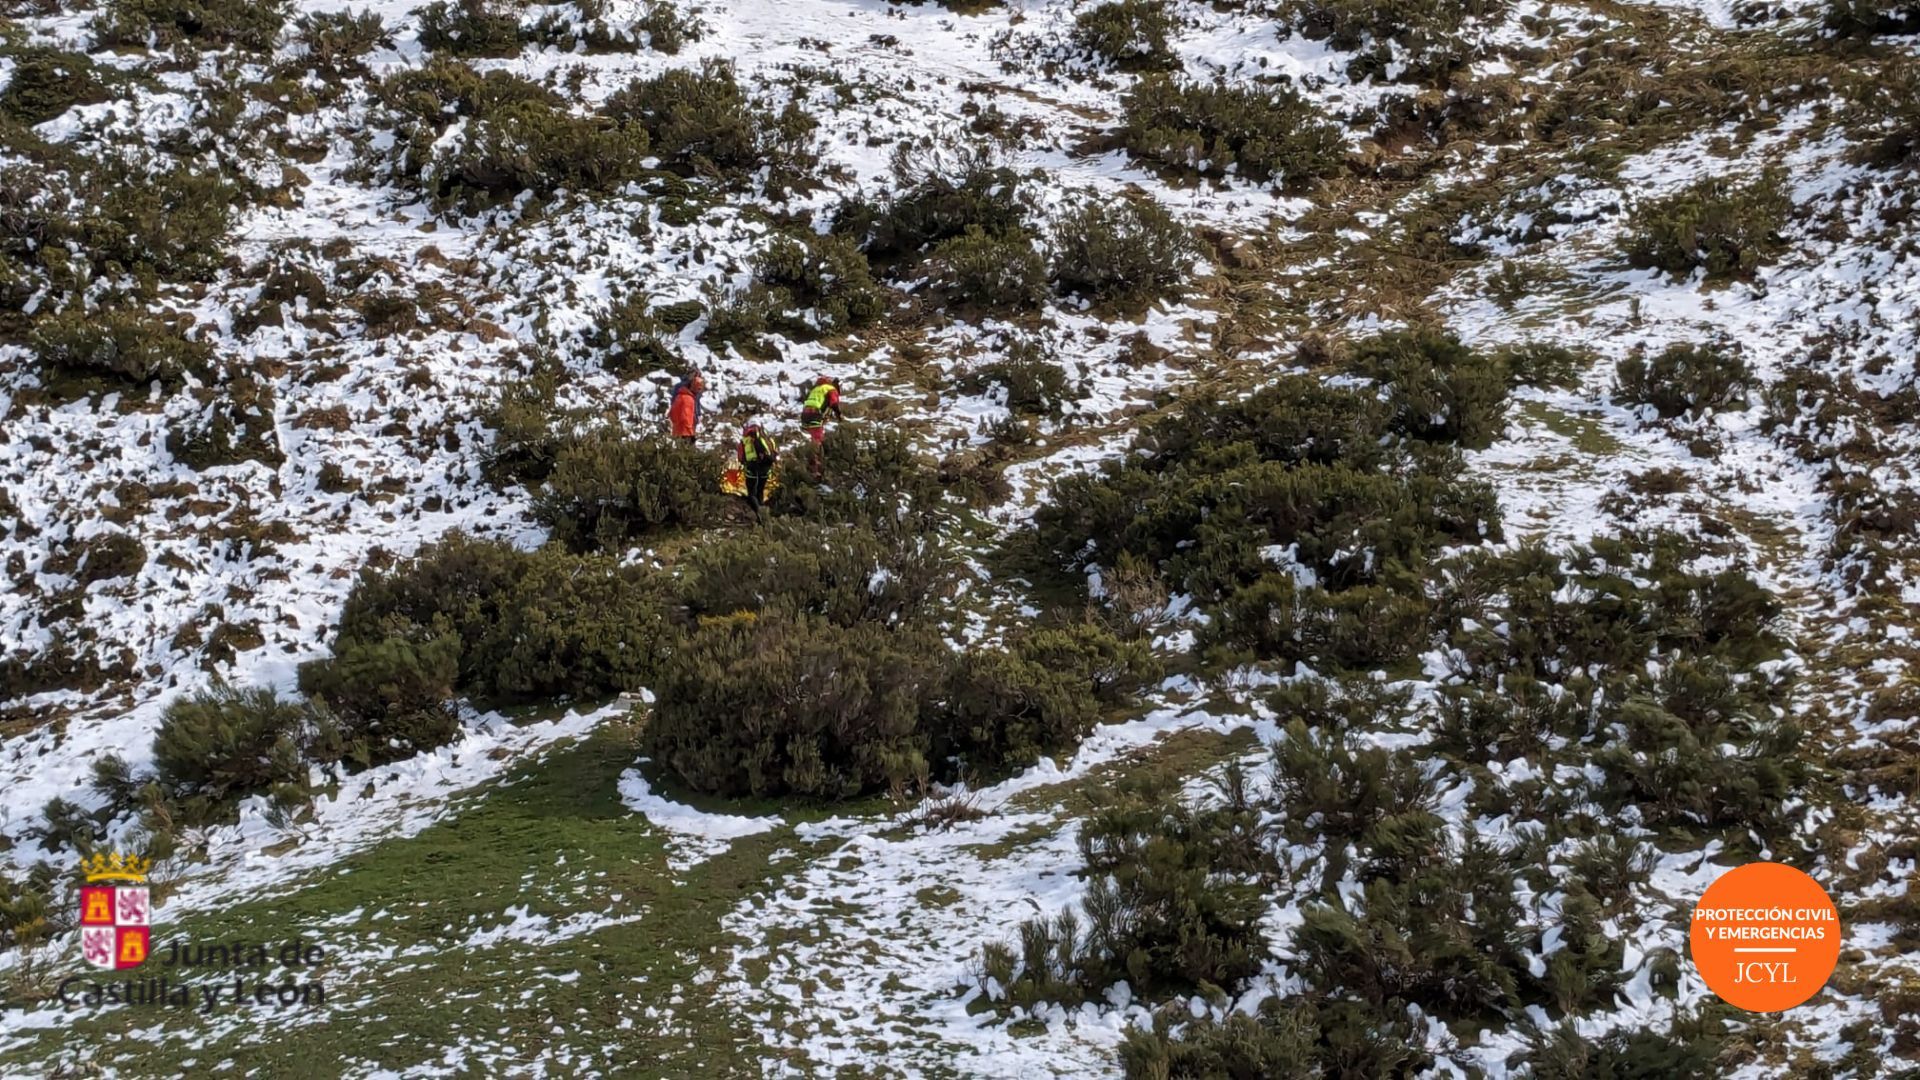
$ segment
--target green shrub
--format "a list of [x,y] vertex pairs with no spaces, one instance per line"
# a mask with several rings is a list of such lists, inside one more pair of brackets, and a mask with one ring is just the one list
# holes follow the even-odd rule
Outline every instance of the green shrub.
[[1179,83],[1163,76],[1144,79],[1121,99],[1127,115],[1121,138],[1131,154],[1168,166],[1218,176],[1232,172],[1249,179],[1299,189],[1313,179],[1335,175],[1345,167],[1345,138],[1340,128],[1322,118],[1317,110],[1289,86],[1241,86],[1225,83]]
[[664,628],[665,607],[659,586],[643,571],[607,557],[570,555],[554,547],[531,553],[453,533],[388,570],[365,570],[348,598],[333,645],[333,657],[303,666],[300,685],[342,713],[344,733],[379,761],[396,749],[405,754],[445,742],[458,732],[455,717],[445,702],[459,693],[492,703],[512,704],[566,697],[591,699],[639,689],[652,672]]
[[1473,351],[1449,334],[1421,331],[1387,333],[1356,343],[1350,351],[1355,372],[1384,384],[1394,429],[1423,440],[1456,442],[1469,448],[1481,449],[1489,446],[1505,427],[1505,410],[1509,387],[1509,370],[1501,355]]
[[294,41],[303,48],[303,62],[314,69],[336,75],[354,74],[365,75],[369,71],[361,58],[375,49],[394,47],[394,40],[378,13],[371,9],[356,13],[348,8],[339,11],[304,13],[296,19]]
[[602,112],[624,126],[644,131],[652,147],[665,166],[686,175],[710,175],[738,181],[766,169],[766,187],[776,193],[806,184],[819,157],[811,141],[816,122],[795,102],[776,115],[752,101],[737,80],[732,64],[710,59],[697,68],[673,68],[651,78],[634,81],[608,99]]
[[307,776],[309,749],[325,738],[332,721],[325,711],[310,703],[281,701],[270,688],[242,690],[218,683],[208,690],[176,700],[165,709],[153,746],[154,765],[161,783],[174,790],[221,799],[264,790],[279,784],[303,784]]
[[800,446],[785,446],[787,457],[780,470],[780,485],[769,497],[769,505],[777,515],[799,515],[814,519],[863,523],[891,528],[937,528],[949,492],[936,467],[915,450],[911,438],[897,427],[862,424],[830,425],[819,453],[818,475],[800,461],[808,452]]
[[529,378],[508,383],[485,414],[485,424],[494,431],[494,441],[484,455],[481,472],[489,482],[499,485],[518,483],[534,488],[550,474],[564,434],[556,428],[556,378],[551,370],[537,367]]
[[304,664],[300,674],[300,690],[332,707],[340,716],[339,733],[344,755],[365,766],[400,760],[451,742],[459,732],[458,716],[451,704],[461,667],[462,641],[439,623],[424,627],[394,620],[381,636],[340,636],[329,659]]
[[1883,35],[1920,33],[1920,7],[1908,0],[1827,0],[1823,21],[1824,28],[1840,36],[1861,37]]
[[1199,639],[1203,648],[1218,644],[1262,658],[1306,663],[1317,669],[1361,669],[1389,666],[1420,653],[1429,644],[1429,606],[1417,590],[1379,586],[1359,586],[1337,591],[1300,586],[1290,574],[1268,574],[1226,596]]
[[285,19],[285,0],[108,0],[90,26],[97,47],[146,47],[150,41],[164,49],[188,42],[197,46],[220,48],[231,46],[262,52],[272,51]]
[[501,70],[479,71],[460,61],[433,56],[418,68],[404,68],[384,78],[375,90],[379,100],[401,120],[411,124],[432,124],[426,141],[430,145],[447,122],[460,117],[488,116],[511,106],[531,103],[562,109],[565,104],[555,93],[523,77]]
[[1558,346],[1540,342],[1528,342],[1502,348],[1495,355],[1495,359],[1504,364],[1513,385],[1570,389],[1577,388],[1582,374],[1597,362],[1597,355],[1589,350]]
[[685,561],[678,592],[680,603],[696,618],[771,611],[819,617],[842,627],[864,623],[905,624],[933,612],[954,585],[955,565],[919,536],[886,535],[861,527],[780,518],[753,533],[727,537],[694,549]]
[[1385,404],[1372,396],[1337,387],[1311,375],[1282,375],[1246,397],[1227,399],[1206,396],[1152,422],[1139,438],[1143,449],[1148,451],[1156,469],[1176,468],[1191,457],[1202,457],[1222,447],[1247,442],[1259,460],[1330,465],[1342,462],[1356,469],[1370,470],[1385,464],[1388,458],[1381,445],[1390,423]]
[[0,111],[26,125],[37,125],[62,115],[75,106],[93,104],[108,100],[110,95],[95,65],[87,55],[34,45],[12,53],[15,65],[4,91],[0,93]]
[[1293,1077],[1395,1077],[1416,1075],[1432,1064],[1408,1018],[1371,1011],[1352,1001],[1298,998],[1265,1000],[1256,1017],[1231,1012],[1224,1021],[1194,1016],[1184,1007],[1172,1006],[1156,1016],[1153,1028],[1130,1028],[1119,1052],[1126,1080],[1216,1080],[1220,1078]]
[[424,178],[440,205],[484,206],[510,200],[526,190],[546,198],[562,190],[574,192],[607,192],[639,176],[648,148],[644,132],[630,128],[613,128],[594,118],[577,116],[531,100],[509,103],[469,120],[458,137],[437,149]]
[[1083,293],[1092,298],[1128,300],[1155,296],[1174,290],[1187,276],[1196,251],[1189,233],[1170,214],[1154,202],[1083,200],[1059,216],[1050,232],[1054,279],[1064,291]]
[[640,689],[654,672],[661,645],[666,639],[664,598],[659,584],[638,568],[625,567],[609,557],[570,557],[556,550],[544,549],[519,559],[522,568],[511,589],[496,601],[501,620],[464,650],[475,659],[462,683],[492,701],[525,702],[567,698],[590,700]]
[[634,293],[612,304],[606,318],[595,325],[587,338],[587,345],[603,352],[603,365],[611,372],[628,378],[663,369],[676,369],[685,365],[677,346],[677,327],[671,326],[652,310],[652,299],[643,293]]
[[872,623],[840,626],[821,618],[747,614],[707,620],[665,658],[656,683],[657,704],[644,732],[646,751],[697,790],[718,795],[789,795],[841,798],[913,782],[926,775],[925,741],[918,722],[920,703],[937,683],[947,651],[935,636]]
[[[53,861],[37,862],[23,874],[16,875],[12,867],[0,872],[0,949],[24,948],[41,944],[63,929],[63,923],[73,917],[64,913],[66,897],[60,895],[60,872]],[[10,1000],[22,1000],[10,992]],[[71,881],[71,871],[65,875]]]
[[1492,1020],[1508,1015],[1522,1003],[1520,974],[1528,970],[1520,907],[1512,896],[1513,866],[1490,849],[1470,839],[1456,852],[1442,851],[1419,861],[1397,878],[1381,877],[1368,881],[1358,902],[1344,896],[1307,908],[1292,941],[1298,969],[1319,992],[1351,995],[1377,1010],[1411,1004],[1442,1018]]
[[1622,244],[1631,265],[1682,276],[1700,270],[1708,280],[1749,277],[1785,247],[1780,234],[1793,208],[1784,186],[1784,173],[1772,169],[1747,183],[1736,183],[1721,177],[1709,177],[1670,195],[1646,203],[1635,210]]
[[1030,308],[1039,305],[1049,292],[1046,260],[1036,248],[1031,237],[1023,232],[989,234],[971,225],[965,234],[942,241],[932,251],[933,278],[960,302],[991,308]]
[[989,236],[1016,235],[1026,230],[1026,211],[1020,199],[1020,177],[1009,168],[995,165],[989,152],[965,146],[949,157],[924,146],[903,145],[895,150],[890,163],[895,180],[890,194],[877,204],[855,199],[844,204],[836,211],[833,232],[851,236],[873,256],[882,257],[919,253],[934,244],[964,236],[974,228]]
[[553,463],[534,499],[533,516],[551,529],[555,540],[579,551],[594,547],[622,550],[630,540],[665,527],[704,524],[718,500],[717,485],[722,466],[713,454],[653,432],[636,438],[622,429],[606,426],[564,438],[554,450]]
[[[769,291],[777,309],[784,309],[779,321],[783,328],[799,334],[836,333],[871,323],[887,310],[887,291],[872,278],[866,257],[848,238],[830,235],[778,236],[755,258],[756,280]],[[793,308],[811,309],[800,313]]]
[[1216,857],[1224,837],[1245,822],[1246,807],[1198,813],[1178,807],[1124,806],[1103,811],[1084,822],[1078,840],[1090,882],[1079,917],[1069,910],[1056,919],[1031,919],[1020,928],[1020,954],[995,943],[982,950],[982,968],[1006,999],[1021,1006],[1048,1000],[1076,1004],[1125,979],[1135,998],[1229,986],[1257,971],[1264,948],[1257,924],[1266,902],[1261,887],[1225,870]]
[[1071,751],[1108,710],[1120,705],[1153,670],[1152,652],[1141,642],[1122,642],[1100,627],[1080,622],[1058,629],[1032,630],[1001,649],[975,648],[961,655],[931,720],[934,746],[937,758],[959,757],[972,769],[992,771],[1029,766],[1045,755]]
[[181,384],[189,372],[203,371],[211,361],[211,349],[206,344],[186,338],[167,323],[139,309],[120,308],[90,313],[73,310],[36,322],[31,340],[36,358],[49,374],[77,380],[84,386],[144,386],[155,381],[169,387]]
[[[1407,751],[1392,752],[1376,747],[1356,748],[1341,725],[1329,723],[1325,711],[1307,711],[1304,717],[1299,700],[1276,694],[1272,704],[1285,726],[1286,737],[1273,745],[1271,805],[1282,814],[1288,835],[1301,842],[1324,838],[1334,850],[1349,843],[1365,851],[1384,852],[1393,847],[1396,838],[1427,838],[1437,834],[1442,822],[1433,812],[1437,796],[1436,785]],[[1317,730],[1308,726],[1307,719],[1322,721]]]
[[504,57],[517,55],[520,50],[519,18],[516,5],[498,0],[435,0],[421,9],[419,15],[419,41],[424,48],[463,57]]
[[1509,1060],[1509,1065],[1523,1065],[1535,1080],[1701,1080],[1721,1074],[1716,1062],[1727,1037],[1724,1025],[1706,1014],[1678,1017],[1668,1030],[1649,1029],[1615,1030],[1599,1036],[1585,1032],[1571,1020],[1550,1028],[1535,1028],[1530,1032],[1527,1049]]
[[1176,62],[1167,39],[1176,26],[1163,0],[1109,0],[1077,14],[1072,37],[1075,43],[1122,69],[1132,70],[1170,67]]
[[1291,0],[1287,10],[1308,40],[1325,40],[1335,49],[1349,51],[1366,48],[1366,52],[1347,67],[1349,79],[1385,78],[1397,67],[1398,80],[1422,78],[1438,81],[1473,60],[1473,48],[1462,36],[1467,20],[1500,15],[1508,6],[1507,0],[1303,0]]
[[1638,352],[1631,354],[1618,361],[1616,397],[1629,403],[1652,406],[1662,418],[1693,416],[1733,408],[1745,408],[1753,374],[1743,359],[1729,350],[1710,345],[1678,344],[1668,347],[1650,361]]
[[201,171],[184,164],[71,157],[58,167],[29,162],[0,168],[0,267],[10,269],[22,301],[38,289],[30,272],[59,293],[77,296],[105,282],[132,290],[131,300],[150,297],[155,278],[206,280],[225,262],[224,240],[239,197],[234,187],[217,172]]
[[1037,348],[1015,346],[1006,358],[983,366],[966,375],[962,385],[977,390],[996,385],[1004,388],[1008,410],[1017,415],[1040,416],[1059,416],[1067,402],[1082,396],[1060,364],[1046,357]]

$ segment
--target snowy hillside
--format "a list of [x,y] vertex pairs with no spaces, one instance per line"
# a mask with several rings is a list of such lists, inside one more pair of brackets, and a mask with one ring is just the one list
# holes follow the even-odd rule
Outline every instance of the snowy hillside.
[[[0,1075],[1311,1076],[1898,1076],[1920,1064],[1920,88],[1920,10],[1901,2],[1262,0],[319,2],[6,0],[0,31],[0,1048]],[[75,1006],[77,859],[97,849],[152,857],[156,940],[320,943],[325,962],[244,975],[325,985],[323,1003]],[[1833,980],[1800,1008],[1753,1015],[1720,1004],[1688,962],[1688,912],[1722,870],[1760,858],[1800,866],[1835,898],[1846,937]],[[764,516],[718,488],[744,422],[761,422],[784,453]],[[697,370],[706,383],[696,443],[666,438],[672,385]],[[824,374],[845,405],[812,450],[800,399]]]

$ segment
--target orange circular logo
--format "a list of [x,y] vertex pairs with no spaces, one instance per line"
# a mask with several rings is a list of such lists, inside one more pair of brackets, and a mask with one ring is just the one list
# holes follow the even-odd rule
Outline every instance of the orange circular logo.
[[1727,871],[1712,883],[1693,910],[1689,937],[1692,960],[1711,991],[1733,1006],[1756,1012],[1782,1011],[1805,1002],[1822,988],[1836,967],[1842,937],[1836,908],[1826,891],[1806,873],[1780,863],[1756,862]]

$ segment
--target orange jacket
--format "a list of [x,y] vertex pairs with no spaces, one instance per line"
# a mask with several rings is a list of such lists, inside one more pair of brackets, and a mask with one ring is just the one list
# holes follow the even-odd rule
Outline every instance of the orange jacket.
[[669,411],[671,434],[676,437],[693,437],[695,433],[696,420],[698,409],[697,397],[690,387],[682,386],[674,395]]

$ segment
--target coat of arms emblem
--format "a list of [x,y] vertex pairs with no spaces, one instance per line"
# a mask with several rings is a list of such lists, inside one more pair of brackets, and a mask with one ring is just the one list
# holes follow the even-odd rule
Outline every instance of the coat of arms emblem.
[[108,969],[124,969],[138,966],[147,958],[151,947],[150,897],[146,877],[152,861],[138,856],[94,854],[81,862],[86,882],[80,893],[80,933],[84,959],[93,966]]

